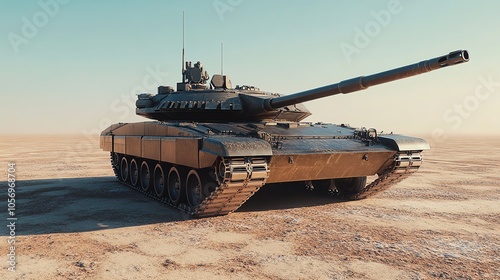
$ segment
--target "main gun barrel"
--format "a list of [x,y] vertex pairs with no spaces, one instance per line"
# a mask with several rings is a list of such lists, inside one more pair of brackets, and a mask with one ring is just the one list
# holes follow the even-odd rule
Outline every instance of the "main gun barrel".
[[457,50],[446,55],[427,60],[379,73],[367,76],[362,76],[355,78],[342,81],[338,83],[279,97],[270,99],[266,99],[264,106],[265,109],[270,111],[278,108],[308,101],[324,97],[342,93],[344,94],[365,89],[372,86],[389,82],[421,74],[448,66],[454,65],[469,61],[469,53],[465,50]]

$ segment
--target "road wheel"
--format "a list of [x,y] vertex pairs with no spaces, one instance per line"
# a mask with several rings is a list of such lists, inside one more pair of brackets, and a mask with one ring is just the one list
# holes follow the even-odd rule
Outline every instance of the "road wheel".
[[193,207],[197,207],[204,199],[205,197],[202,190],[202,183],[199,175],[197,171],[195,170],[191,170],[188,174],[186,184],[186,192],[187,198],[189,205]]
[[168,175],[168,182],[167,186],[168,190],[168,194],[171,201],[175,204],[179,204],[185,192],[184,189],[181,176],[179,170],[175,167],[171,167],[171,168]]
[[335,179],[335,186],[339,192],[341,194],[348,198],[361,192],[366,185],[367,178],[368,177],[364,176],[363,177],[343,178],[339,179]]
[[135,187],[138,187],[139,179],[139,172],[137,162],[135,159],[132,159],[130,163],[130,180],[131,184]]
[[151,176],[150,167],[147,161],[145,160],[141,162],[140,177],[140,184],[143,191],[149,191],[151,187]]
[[155,167],[153,180],[153,184],[156,195],[160,198],[165,196],[166,194],[165,182],[166,183],[164,172],[162,166],[158,162]]
[[312,190],[317,193],[328,193],[334,190],[335,190],[335,180],[331,179],[326,179],[322,180],[315,180],[310,182],[311,184],[310,186],[306,181],[306,186],[310,188],[312,185]]
[[129,167],[127,158],[124,155],[121,160],[120,167],[120,179],[124,182],[126,182],[128,180],[129,176]]

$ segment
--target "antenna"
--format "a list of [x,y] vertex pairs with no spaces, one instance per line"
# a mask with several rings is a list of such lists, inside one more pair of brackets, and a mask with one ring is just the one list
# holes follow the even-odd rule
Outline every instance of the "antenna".
[[186,79],[185,78],[185,47],[184,49],[185,41],[185,25],[184,12],[183,10],[182,27],[182,83],[184,83]]
[[223,75],[223,44],[221,41],[221,75]]

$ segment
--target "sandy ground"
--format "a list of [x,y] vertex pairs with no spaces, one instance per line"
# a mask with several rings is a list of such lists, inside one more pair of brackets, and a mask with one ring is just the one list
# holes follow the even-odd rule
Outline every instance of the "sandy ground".
[[108,154],[98,150],[97,138],[94,143],[80,136],[42,137],[0,137],[0,149],[2,172],[0,214],[7,225],[7,162],[16,162],[16,254],[16,272],[9,272],[8,255],[10,251],[8,240],[9,231],[3,226],[0,245],[0,279],[308,279],[500,279],[500,159],[499,138],[466,139],[458,138],[443,143],[424,154],[424,164],[417,174],[376,197],[360,201],[346,202],[302,190],[283,187],[263,188],[238,211],[227,216],[192,220],[117,183],[112,176]]

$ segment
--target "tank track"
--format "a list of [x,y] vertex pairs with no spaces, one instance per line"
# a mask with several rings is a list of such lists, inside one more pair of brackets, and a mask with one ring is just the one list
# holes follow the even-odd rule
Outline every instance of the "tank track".
[[395,155],[394,163],[380,174],[378,178],[363,188],[361,192],[351,195],[343,195],[336,191],[336,194],[351,200],[357,200],[367,198],[383,191],[391,187],[412,175],[412,174],[418,170],[422,162],[422,154],[418,151],[414,151],[412,152],[401,152]]
[[[216,181],[218,185],[212,193],[207,197],[196,207],[192,207],[186,204],[182,204],[176,205],[167,197],[158,198],[153,190],[146,191],[120,179],[119,171],[112,152],[111,154],[111,164],[115,175],[119,182],[139,192],[156,201],[160,202],[189,215],[193,217],[200,218],[228,214],[236,210],[264,185],[269,174],[269,167],[265,158],[235,158],[223,159],[221,163],[222,168],[215,172],[216,176]],[[361,192],[354,194],[343,194],[335,190],[330,194],[350,200],[360,200],[377,194],[391,187],[412,175],[412,174],[418,170],[422,162],[422,157],[420,152],[401,152],[395,155],[394,163],[380,174],[377,179],[363,188]]]
[[218,185],[212,193],[208,196],[196,207],[192,207],[186,204],[174,204],[167,196],[163,197],[158,197],[153,190],[145,191],[138,187],[133,186],[130,182],[121,180],[116,162],[113,153],[111,153],[111,163],[115,175],[119,182],[139,192],[156,201],[160,202],[189,215],[198,218],[229,214],[236,210],[264,185],[269,174],[269,167],[265,158],[234,158],[222,159],[220,166],[224,166],[222,172],[215,172],[217,178],[216,181]]

